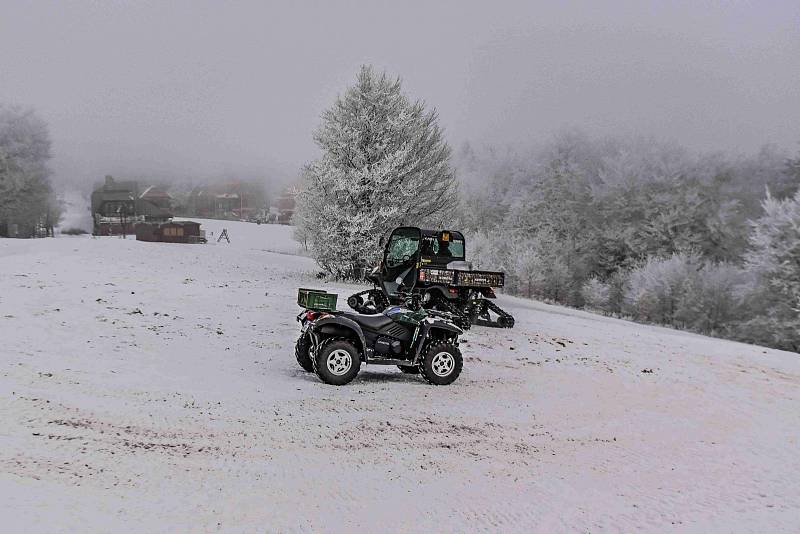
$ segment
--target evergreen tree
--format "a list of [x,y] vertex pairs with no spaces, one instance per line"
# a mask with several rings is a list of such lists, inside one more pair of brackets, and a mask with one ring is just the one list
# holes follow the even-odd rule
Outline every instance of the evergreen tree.
[[437,111],[426,111],[423,103],[410,101],[402,92],[400,79],[391,79],[384,73],[378,76],[371,67],[363,66],[355,85],[347,90],[324,115],[314,138],[323,152],[321,157],[304,167],[304,187],[299,197],[295,222],[309,243],[313,256],[326,273],[337,278],[352,278],[358,275],[362,266],[375,260],[378,253],[377,240],[395,226],[406,225],[440,224],[450,216],[457,203],[457,192],[454,174],[449,164],[451,152],[437,123]]

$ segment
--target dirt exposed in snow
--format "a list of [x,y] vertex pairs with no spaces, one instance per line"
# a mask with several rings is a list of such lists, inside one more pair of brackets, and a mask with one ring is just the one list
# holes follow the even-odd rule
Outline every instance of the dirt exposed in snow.
[[800,359],[798,355],[621,321],[505,296],[499,302],[516,316],[518,326],[511,331],[476,328],[464,336],[465,371],[453,386],[437,388],[394,369],[369,366],[348,387],[330,387],[298,368],[293,355],[297,286],[318,286],[341,293],[340,304],[357,286],[327,285],[315,279],[313,261],[301,256],[288,227],[205,221],[207,232],[228,228],[232,244],[176,245],[84,236],[30,241],[0,240],[0,513],[7,531],[209,530],[266,531],[486,531],[657,530],[794,531],[800,523],[800,442]]

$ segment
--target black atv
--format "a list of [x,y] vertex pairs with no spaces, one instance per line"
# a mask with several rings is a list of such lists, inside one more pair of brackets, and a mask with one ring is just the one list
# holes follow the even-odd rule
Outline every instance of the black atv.
[[419,374],[432,385],[446,385],[455,381],[461,372],[463,365],[458,339],[463,332],[442,314],[426,311],[420,306],[418,295],[406,294],[406,306],[394,306],[376,314],[361,314],[335,310],[335,295],[315,291],[318,297],[322,294],[332,296],[333,306],[329,302],[322,305],[307,302],[314,299],[312,290],[300,289],[311,295],[310,299],[298,298],[298,303],[307,308],[296,317],[302,326],[301,334],[295,345],[296,360],[305,371],[314,372],[323,382],[334,385],[345,385],[355,378],[362,363],[370,365],[397,365],[404,373]]
[[359,313],[379,313],[390,306],[402,303],[403,295],[408,292],[419,295],[424,308],[449,313],[457,326],[467,330],[472,324],[495,327],[510,328],[514,327],[514,318],[491,300],[496,298],[493,288],[504,287],[504,272],[472,271],[472,265],[465,261],[465,241],[461,232],[426,230],[414,227],[399,227],[392,232],[384,247],[382,262],[364,277],[374,285],[373,289],[356,293],[348,298],[348,305]]

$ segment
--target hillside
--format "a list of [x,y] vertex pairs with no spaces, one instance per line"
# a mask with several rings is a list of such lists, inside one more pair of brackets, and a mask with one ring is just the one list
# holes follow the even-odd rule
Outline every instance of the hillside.
[[349,387],[330,387],[300,370],[293,357],[297,286],[321,286],[345,296],[358,287],[323,284],[314,278],[314,261],[299,254],[288,227],[204,220],[208,234],[228,228],[231,244],[177,245],[85,236],[35,240],[0,240],[0,516],[7,531],[100,531],[128,529],[151,532],[227,530],[248,531],[484,531],[488,532],[634,530],[794,531],[800,521],[800,499],[796,488],[800,473],[800,359],[798,355],[603,317],[501,295],[501,304],[517,317],[513,331],[475,328],[464,336],[465,373],[450,387],[433,387],[393,369],[367,367]]

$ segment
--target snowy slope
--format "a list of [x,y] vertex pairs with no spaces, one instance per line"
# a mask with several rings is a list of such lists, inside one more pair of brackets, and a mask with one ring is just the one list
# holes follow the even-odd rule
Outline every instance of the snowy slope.
[[82,236],[30,241],[0,240],[0,513],[5,531],[186,531],[484,531],[488,532],[631,531],[795,531],[800,523],[800,443],[800,361],[798,355],[621,321],[519,299],[500,297],[518,320],[514,331],[475,329],[464,336],[465,372],[453,386],[436,388],[392,369],[368,367],[350,386],[334,388],[301,371],[293,359],[297,286],[321,286],[347,296],[356,286],[328,286],[314,279],[314,262],[298,255],[288,227],[204,220],[208,232],[228,228],[232,244],[176,245]]

